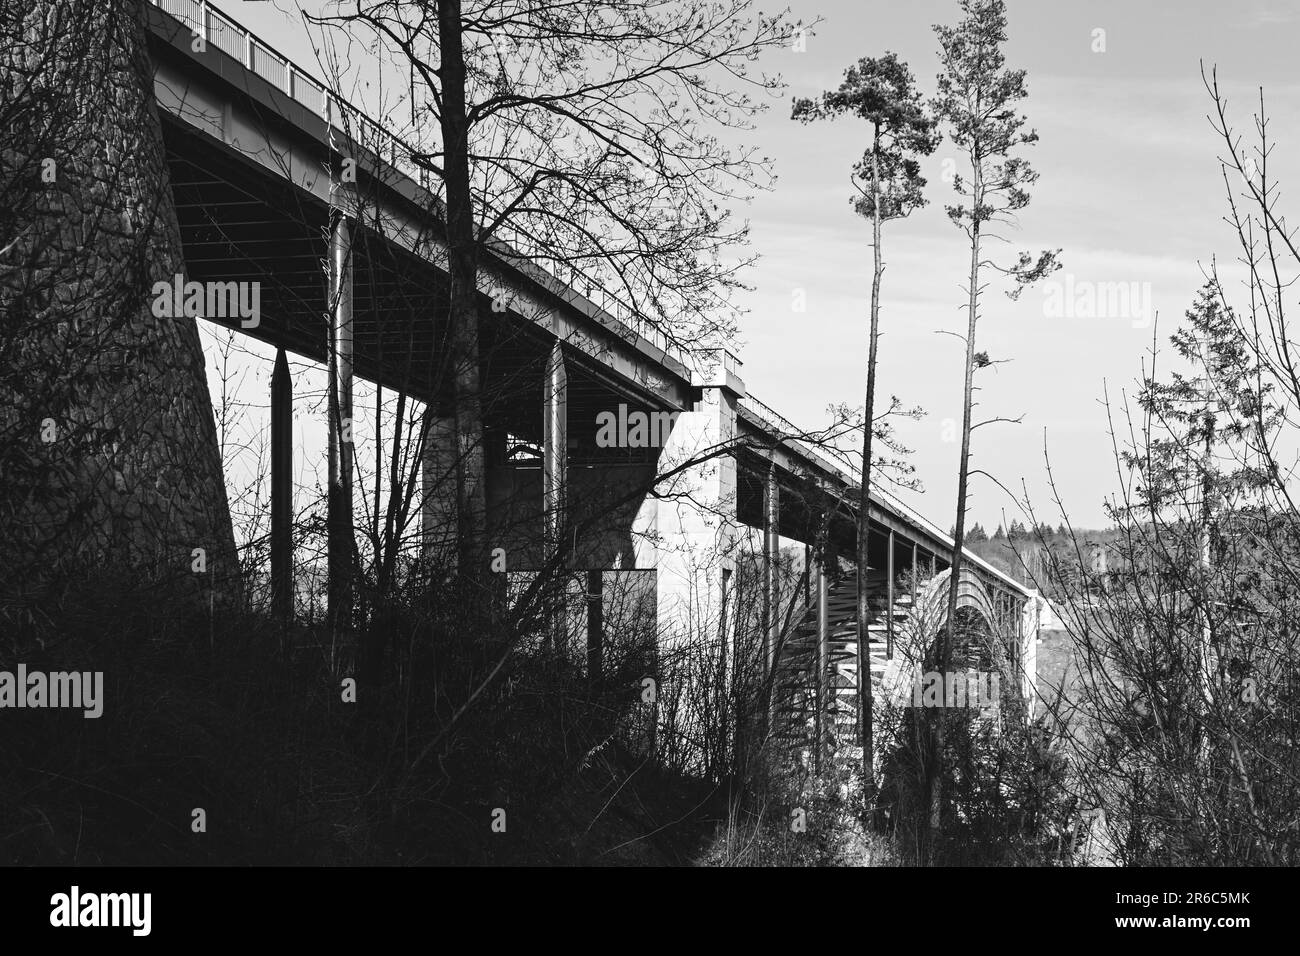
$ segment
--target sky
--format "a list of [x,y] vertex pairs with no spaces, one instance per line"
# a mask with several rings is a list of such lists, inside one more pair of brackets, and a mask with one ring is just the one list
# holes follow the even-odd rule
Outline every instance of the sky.
[[[1222,221],[1226,206],[1217,156],[1222,152],[1206,117],[1210,102],[1200,78],[1200,61],[1216,65],[1240,125],[1248,126],[1262,84],[1279,144],[1273,159],[1284,182],[1296,163],[1294,132],[1300,100],[1292,63],[1300,4],[1169,2],[1012,2],[1008,2],[1008,64],[1028,72],[1023,110],[1041,141],[1023,152],[1042,176],[1006,252],[1061,247],[1064,266],[1043,289],[1027,289],[1016,303],[990,288],[977,345],[1007,363],[977,375],[982,413],[1024,421],[983,427],[972,435],[973,461],[1021,498],[1025,489],[1040,520],[1061,521],[1046,478],[1047,455],[1070,520],[1084,528],[1104,523],[1103,500],[1118,484],[1102,398],[1134,383],[1158,316],[1162,341],[1190,304],[1212,257],[1231,266],[1236,238]],[[750,389],[798,423],[815,423],[829,401],[862,401],[871,259],[869,224],[849,207],[848,171],[866,146],[865,124],[848,119],[806,127],[790,120],[788,103],[764,116],[759,130],[775,161],[780,181],[750,208],[755,250],[764,256],[748,298],[742,375]],[[946,142],[925,165],[930,206],[885,229],[879,377],[881,391],[927,409],[926,419],[898,426],[927,491],[911,503],[946,529],[954,521],[964,344],[935,330],[963,330],[963,282],[969,255],[965,238],[941,212],[953,192],[943,180],[944,160],[962,161]],[[782,72],[791,95],[810,96],[835,87],[854,59],[894,51],[910,64],[922,90],[933,92],[937,45],[930,25],[957,19],[954,0],[887,3],[799,2],[793,12],[825,20],[802,53],[789,52]],[[1071,291],[1076,305],[1086,283],[1135,283],[1139,307],[1088,316],[1053,308]],[[1015,500],[985,478],[974,478],[972,515],[991,529],[1001,520],[1023,519]],[[807,314],[791,314],[793,289],[806,289]]]
[[[1276,148],[1270,167],[1286,184],[1297,163],[1300,93],[1292,65],[1300,23],[1300,3],[1259,0],[1237,2],[1008,0],[1007,65],[1027,70],[1028,97],[1021,106],[1041,140],[1022,152],[1042,176],[1007,243],[990,252],[1061,248],[1062,271],[1012,303],[995,282],[987,292],[977,346],[1003,363],[979,373],[978,416],[1023,419],[981,428],[974,433],[972,467],[987,470],[1006,490],[981,475],[972,479],[971,518],[987,526],[1027,518],[1021,510],[1026,494],[1039,520],[1062,521],[1046,471],[1049,459],[1061,503],[1077,528],[1104,525],[1103,501],[1119,486],[1103,397],[1131,393],[1155,334],[1163,344],[1204,281],[1203,270],[1215,257],[1229,279],[1237,278],[1235,237],[1222,219],[1227,209],[1218,158],[1224,152],[1206,117],[1211,104],[1199,71],[1216,65],[1235,125],[1249,132],[1263,86]],[[736,302],[746,310],[738,348],[748,389],[802,427],[823,426],[831,403],[862,403],[866,369],[866,328],[871,266],[870,223],[851,211],[849,173],[866,146],[866,125],[849,118],[806,126],[790,119],[790,99],[832,89],[856,59],[893,51],[909,63],[924,94],[934,92],[937,44],[931,25],[957,21],[957,0],[792,0],[791,14],[805,21],[822,20],[800,50],[771,51],[762,66],[783,76],[789,87],[758,120],[751,139],[775,162],[776,186],[735,211],[751,221],[751,251],[761,257]],[[903,495],[913,507],[946,529],[954,520],[964,345],[950,334],[965,328],[963,281],[970,254],[963,234],[948,222],[942,207],[953,195],[944,170],[961,169],[961,158],[946,141],[923,165],[930,205],[885,230],[878,393],[925,409],[922,421],[897,423],[925,492]],[[295,0],[225,0],[218,5],[300,63],[313,60],[303,27],[291,17]],[[1086,295],[1122,282],[1130,300],[1087,306]]]

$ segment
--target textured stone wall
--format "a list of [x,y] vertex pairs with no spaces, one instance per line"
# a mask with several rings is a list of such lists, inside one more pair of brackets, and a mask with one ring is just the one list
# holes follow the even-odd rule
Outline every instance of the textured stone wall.
[[151,287],[185,271],[138,0],[0,0],[0,240],[0,590],[8,609],[48,597],[52,587],[74,587],[97,569],[127,569],[141,585],[169,581],[206,596],[214,586],[219,600],[237,598],[235,551],[213,416],[195,318],[154,318]]

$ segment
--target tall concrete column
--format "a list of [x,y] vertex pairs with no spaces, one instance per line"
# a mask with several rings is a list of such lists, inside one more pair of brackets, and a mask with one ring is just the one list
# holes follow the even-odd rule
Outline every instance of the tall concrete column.
[[561,343],[557,340],[553,345],[547,362],[543,390],[543,428],[544,432],[543,453],[544,482],[543,489],[543,502],[548,553],[547,558],[552,557],[559,546],[564,525],[564,510],[566,502],[567,452],[567,377]]
[[[737,558],[742,540],[737,513],[737,461],[728,449],[737,436],[737,408],[747,391],[737,372],[739,361],[729,354],[701,364],[693,379],[701,394],[692,408],[675,416],[668,439],[662,442],[655,469],[659,475],[671,475],[656,486],[655,495],[645,497],[633,526],[637,568],[655,568],[658,633],[660,643],[667,646],[684,639],[717,639],[720,653],[731,658],[724,683],[737,681],[735,628],[742,613],[736,602]],[[726,600],[728,580],[733,596],[728,609]]]
[[769,468],[764,493],[764,549],[764,593],[766,645],[766,667],[769,674],[775,669],[777,648],[780,633],[779,534],[779,492],[775,462]]
[[[870,779],[874,760],[872,739],[874,724],[873,688],[871,678],[871,657],[869,622],[859,619],[855,622],[856,650],[856,731],[864,766],[864,778]],[[863,586],[871,569],[868,560],[871,531],[869,521],[866,527],[859,530],[859,543],[855,549],[856,569],[859,585]],[[864,536],[866,541],[865,545],[861,543]]]
[[329,615],[333,629],[341,629],[350,626],[352,612],[353,504],[352,500],[354,452],[352,436],[353,394],[353,268],[350,229],[346,217],[336,210],[332,215],[328,257],[330,342],[328,397],[328,496],[327,503]]
[[565,512],[567,493],[567,376],[561,343],[557,340],[553,345],[547,361],[543,390],[543,504],[545,527],[545,563],[558,578],[554,590],[551,623],[552,636],[556,650],[562,651],[567,640],[566,587],[558,557],[565,528]]
[[1034,717],[1037,691],[1037,646],[1041,631],[1041,620],[1046,602],[1036,589],[1022,606],[1018,630],[1021,640],[1023,667],[1021,683],[1021,693],[1026,698],[1029,717]]
[[[207,608],[242,601],[242,587],[197,319],[163,305],[152,287],[188,279],[173,197],[141,3],[4,3],[0,5],[0,96],[4,112],[0,300],[5,349],[0,365],[0,568],[0,600],[84,586],[88,576],[118,568],[153,599]],[[205,572],[193,569],[197,551],[204,555]]]
[[421,495],[420,506],[422,558],[429,566],[452,567],[457,541],[456,436],[454,416],[439,413],[432,407],[426,407],[424,414],[425,431],[421,453]]
[[888,550],[886,566],[887,581],[886,596],[886,660],[892,660],[894,651],[895,624],[894,619],[895,601],[895,533],[892,529],[888,532],[887,546]]
[[291,621],[293,612],[292,522],[293,518],[292,482],[292,383],[285,349],[278,349],[271,382],[271,585],[273,614],[285,623]]
[[812,575],[812,568],[814,563],[813,554],[813,546],[805,542],[804,567],[802,576],[803,588],[803,607],[807,608],[813,606],[814,595]]
[[[717,634],[719,659],[718,682],[716,688],[719,700],[724,702],[729,699],[730,684],[736,669],[736,659],[732,630],[729,625],[729,608],[733,583],[733,570],[724,567],[721,571],[719,593],[720,597],[717,624]],[[725,708],[719,716],[720,738],[724,751],[729,745],[734,756],[739,753],[740,740],[737,735],[738,728]],[[725,763],[727,756],[725,752],[720,755]]]
[[919,575],[918,554],[918,547],[915,540],[912,545],[911,578],[911,613],[915,615],[915,610],[918,597],[918,579]]
[[815,733],[815,769],[820,773],[825,733],[824,727],[828,703],[829,653],[829,588],[824,558],[819,554],[815,570],[815,577],[817,618],[816,685]]

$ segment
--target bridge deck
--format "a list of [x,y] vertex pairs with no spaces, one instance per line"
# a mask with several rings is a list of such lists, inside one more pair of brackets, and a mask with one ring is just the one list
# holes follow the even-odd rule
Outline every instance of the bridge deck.
[[[257,280],[262,284],[264,325],[246,332],[322,363],[327,359],[326,296],[321,262],[330,208],[346,204],[363,226],[354,231],[356,373],[435,405],[446,405],[446,373],[437,364],[447,293],[438,198],[431,190],[429,172],[410,160],[412,149],[218,9],[200,0],[151,0],[149,23],[177,207],[188,266],[196,280]],[[569,377],[569,417],[594,422],[595,411],[621,399],[663,409],[690,410],[699,396],[702,364],[630,306],[566,263],[546,263],[544,252],[494,244],[484,263],[484,311],[490,315],[493,288],[508,287],[514,296],[505,320],[484,323],[485,353],[494,364],[486,411],[499,427],[530,438],[541,434],[540,369],[548,341],[557,337],[573,346],[579,359]],[[739,428],[766,460],[775,461],[787,477],[810,478],[840,500],[852,503],[859,478],[855,466],[799,439],[805,434],[740,386]],[[878,486],[872,490],[872,522],[935,555],[951,554],[951,537]],[[1029,590],[968,551],[965,558],[988,586],[1023,600]],[[358,158],[358,186],[352,193],[338,189],[336,169],[341,149]],[[195,53],[189,43],[194,32],[207,37],[207,50]]]

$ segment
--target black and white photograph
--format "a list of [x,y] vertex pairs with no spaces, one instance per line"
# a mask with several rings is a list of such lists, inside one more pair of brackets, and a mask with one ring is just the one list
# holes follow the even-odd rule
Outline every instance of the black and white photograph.
[[843,920],[902,920],[913,887],[1006,900],[1089,879],[1077,911],[1113,939],[1166,927],[1230,938],[1259,925],[1254,874],[1300,864],[1300,313],[1300,242],[1290,221],[1300,185],[1300,0],[914,0],[367,0],[0,0],[0,881],[54,886],[3,919],[92,940],[149,936],[169,918],[163,894],[194,880],[256,884],[431,886],[416,870],[850,869]]

